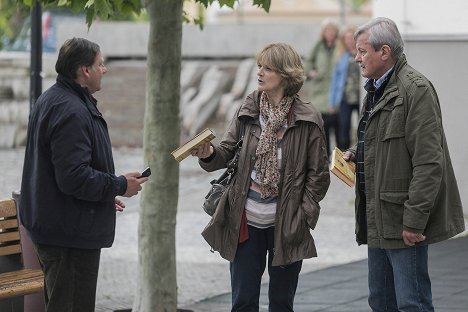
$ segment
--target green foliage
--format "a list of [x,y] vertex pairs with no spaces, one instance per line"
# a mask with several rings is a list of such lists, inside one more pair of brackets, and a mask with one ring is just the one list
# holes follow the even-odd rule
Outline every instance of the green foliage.
[[[1,0],[1,3],[7,3],[7,7],[14,8],[19,4],[24,8],[32,6],[36,1],[42,5],[45,10],[55,8],[67,8],[76,13],[84,10],[86,14],[86,22],[89,28],[96,17],[106,20],[136,20],[140,19],[147,20],[147,15],[143,9],[141,0]],[[222,8],[224,6],[232,8],[238,0],[190,0],[203,6],[206,8],[217,1]],[[194,23],[202,28],[204,21],[204,12],[200,11],[197,17],[190,17],[184,10],[183,22]],[[253,0],[253,5],[258,6],[268,12],[271,4],[271,0]],[[0,6],[2,8],[0,16],[0,34],[1,36],[2,18],[4,14],[3,6]]]
[[360,7],[369,2],[369,0],[346,0],[347,4],[353,9],[351,10],[357,11],[361,8]]
[[[195,2],[202,4],[206,7],[207,7],[212,4],[212,3],[217,2],[219,3],[220,7],[226,6],[232,8],[233,8],[235,3],[238,1],[236,0],[195,0]],[[259,7],[264,9],[267,13],[269,10],[271,4],[271,0],[253,0],[253,5],[255,5]]]
[[4,44],[9,42],[13,40],[19,32],[23,23],[24,19],[29,15],[30,11],[29,7],[21,3],[17,3],[17,0],[0,0],[0,50],[2,49]]
[[269,9],[271,5],[271,0],[253,0],[253,5],[255,5],[259,7],[264,9],[267,12],[269,12]]
[[[184,0],[187,1],[193,1],[197,4],[199,4],[201,8],[206,8],[216,2],[218,3],[221,8],[225,6],[230,8],[234,8],[235,3],[239,0]],[[204,9],[200,9],[197,17],[191,17],[185,10],[183,13],[183,21],[186,23],[192,23],[199,26],[202,30],[204,23],[204,15],[205,11]],[[253,0],[253,5],[263,8],[268,13],[271,4],[271,0]]]
[[[90,27],[95,18],[98,17],[104,20],[115,19],[120,20],[135,19],[142,11],[142,4],[140,0],[34,0],[43,5],[44,9],[53,8],[68,8],[75,13],[77,13],[84,10],[86,14],[86,22],[89,28]],[[23,0],[24,4],[31,6],[33,0]]]

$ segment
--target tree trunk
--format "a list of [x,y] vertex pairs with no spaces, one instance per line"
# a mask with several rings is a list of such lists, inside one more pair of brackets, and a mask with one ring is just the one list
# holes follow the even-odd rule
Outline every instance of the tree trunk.
[[171,152],[179,145],[180,136],[179,115],[182,28],[182,10],[183,0],[146,0],[146,6],[150,20],[150,30],[148,44],[146,94],[146,104],[144,124],[144,158],[147,165],[151,167],[153,173],[148,181],[144,184],[140,203],[139,226],[139,285],[137,289],[133,308],[133,312],[173,312],[177,310],[177,291],[175,245],[175,229],[178,198],[179,166],[177,161],[171,156]]

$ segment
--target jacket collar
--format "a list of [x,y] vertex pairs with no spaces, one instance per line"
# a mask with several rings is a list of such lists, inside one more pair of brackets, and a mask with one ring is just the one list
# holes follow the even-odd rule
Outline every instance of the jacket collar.
[[[320,125],[321,123],[320,118],[318,114],[312,113],[309,106],[313,104],[303,102],[297,94],[294,96],[294,100],[291,107],[292,111],[291,117],[290,126],[292,126],[298,121],[314,122]],[[256,120],[258,120],[260,112],[260,97],[261,93],[257,90],[247,96],[238,112],[237,117],[241,119],[244,118],[250,118]]]
[[56,78],[57,84],[69,90],[78,96],[84,103],[92,114],[99,116],[102,116],[97,107],[97,101],[89,92],[87,88],[80,85],[73,80],[60,74]]
[[89,92],[89,90],[85,87],[83,87],[77,83],[73,80],[60,74],[59,74],[56,79],[58,84],[70,89],[75,93],[81,98],[84,100],[89,99],[96,104],[97,104],[97,102],[94,98]]
[[385,107],[388,102],[399,94],[397,86],[397,82],[398,76],[401,70],[407,63],[405,54],[402,54],[394,66],[393,71],[388,79],[388,82],[378,103],[377,102],[375,108],[372,112],[372,115],[384,107]]

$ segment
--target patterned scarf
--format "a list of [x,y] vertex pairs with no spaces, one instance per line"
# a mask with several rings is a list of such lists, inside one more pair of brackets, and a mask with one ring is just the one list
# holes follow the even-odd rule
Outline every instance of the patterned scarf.
[[277,154],[277,141],[276,132],[287,123],[287,117],[293,101],[293,97],[284,97],[276,107],[271,105],[265,92],[262,92],[260,100],[260,114],[265,123],[259,141],[256,152],[256,161],[255,165],[256,175],[256,182],[259,184],[262,198],[264,198],[278,195],[279,172]]

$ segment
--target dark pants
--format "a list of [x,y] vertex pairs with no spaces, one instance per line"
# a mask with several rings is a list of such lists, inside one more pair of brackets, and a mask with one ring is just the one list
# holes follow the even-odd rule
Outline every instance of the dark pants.
[[342,101],[340,108],[339,117],[339,144],[338,146],[341,150],[345,150],[349,148],[351,144],[351,119],[353,111],[359,112],[359,104],[352,105]]
[[48,312],[94,312],[99,264],[101,249],[79,249],[51,246],[36,244],[35,247],[44,273],[46,310]]
[[331,139],[331,131],[329,130],[333,129],[334,134],[335,138],[335,144],[339,147],[341,143],[340,144],[339,131],[339,113],[322,113],[322,117],[324,124],[324,130],[326,138],[327,149],[327,153],[329,157],[331,153],[330,143]]
[[261,281],[262,276],[266,266],[266,258],[268,252],[268,272],[270,277],[269,286],[269,312],[282,312],[293,311],[293,304],[302,262],[300,261],[284,266],[272,266],[274,243],[274,226],[267,229],[259,229],[248,225],[249,236],[248,240],[238,245],[236,255],[234,261],[230,263],[232,295],[232,312],[259,312],[259,300]]

